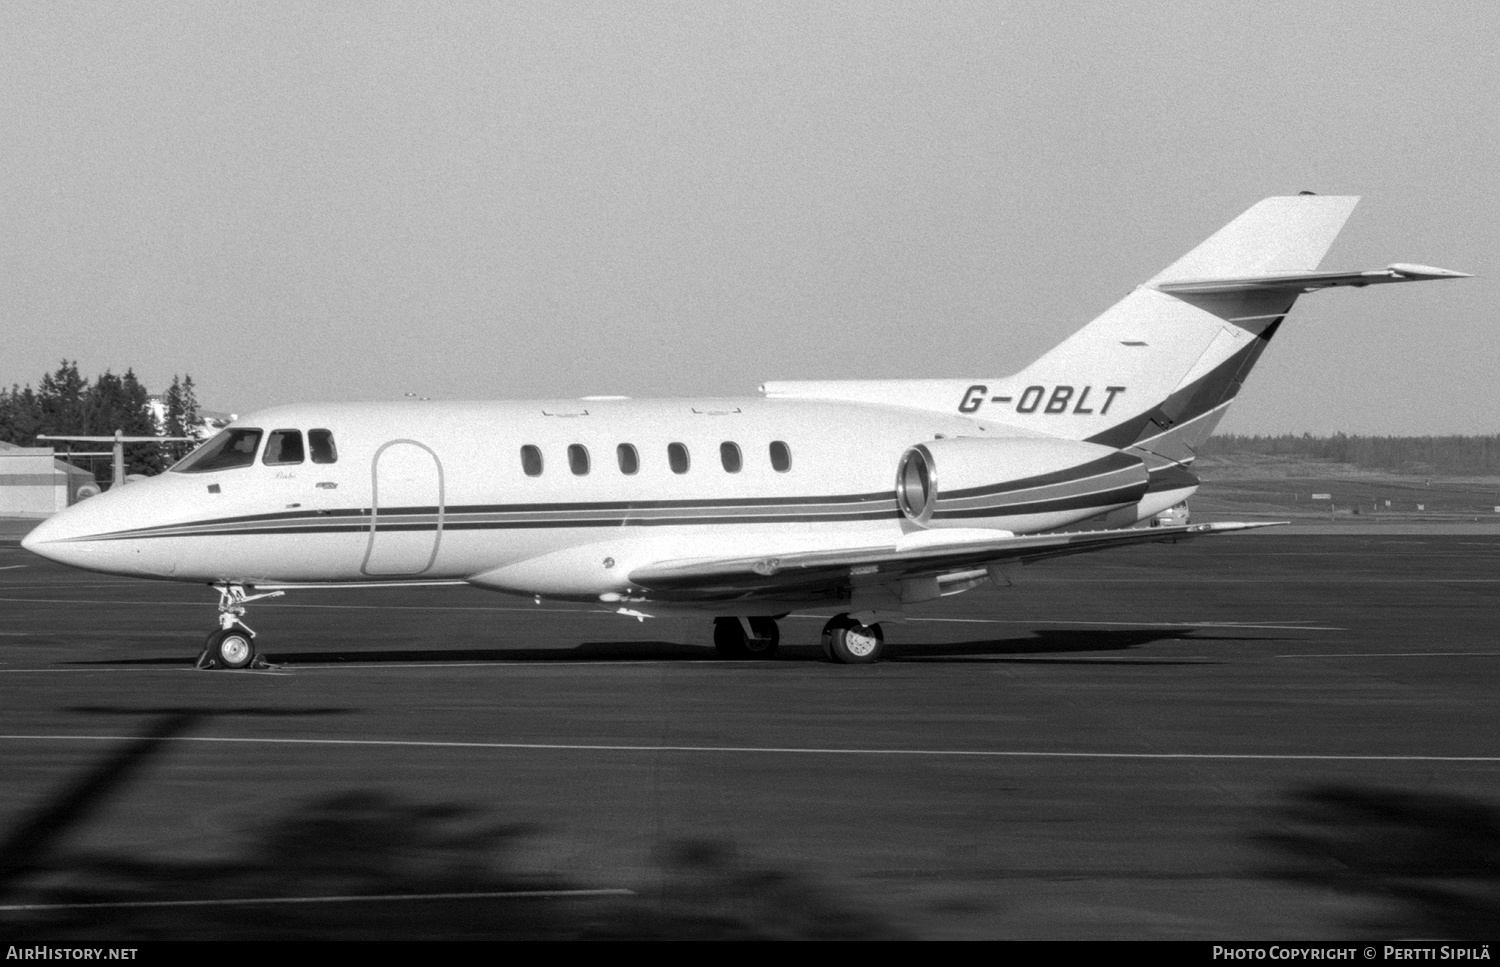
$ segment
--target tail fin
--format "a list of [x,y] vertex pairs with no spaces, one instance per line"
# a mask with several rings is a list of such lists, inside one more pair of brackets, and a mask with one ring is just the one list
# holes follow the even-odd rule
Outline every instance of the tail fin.
[[1193,279],[1257,276],[1311,271],[1318,266],[1360,199],[1356,196],[1300,195],[1268,198],[1258,203],[1146,283],[1150,286]]
[[1043,434],[1134,449],[1153,466],[1189,461],[1220,419],[1298,295],[1318,288],[1457,277],[1462,274],[1408,264],[1368,272],[1320,273],[1314,271],[1356,205],[1358,197],[1302,195],[1264,199],[1021,372],[999,379],[768,382],[762,389],[767,396],[834,399],[954,412]]
[[1176,294],[1165,288],[1208,280],[1304,274],[1315,270],[1358,202],[1358,197],[1304,195],[1268,198],[1255,205],[1016,376],[1018,413],[1085,418],[1061,420],[1055,428],[1032,421],[1036,428],[1122,448],[1135,447],[1166,462],[1185,462],[1211,433],[1302,289],[1294,287],[1263,290],[1236,289],[1208,294]]

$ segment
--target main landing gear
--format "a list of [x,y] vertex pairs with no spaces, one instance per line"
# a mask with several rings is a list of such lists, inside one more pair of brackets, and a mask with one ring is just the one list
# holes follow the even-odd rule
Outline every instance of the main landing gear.
[[224,668],[239,669],[250,667],[267,667],[264,660],[257,657],[254,641],[256,633],[241,620],[247,610],[246,606],[249,602],[284,595],[283,590],[247,596],[245,585],[223,583],[215,586],[219,593],[219,628],[209,635],[195,665],[202,669]]
[[[773,658],[779,644],[779,630],[776,620],[770,617],[719,617],[714,620],[714,646],[721,657],[735,660]],[[866,625],[847,614],[840,614],[829,620],[822,632],[823,655],[830,661],[851,664],[867,664],[879,661],[883,648],[883,634],[878,623]]]
[[746,619],[731,617],[721,617],[714,620],[714,645],[721,657],[731,659],[770,659],[779,646],[779,628],[774,617],[753,617]]
[[821,641],[824,654],[830,661],[852,664],[871,664],[879,661],[883,648],[883,633],[878,623],[866,625],[847,614],[839,614],[830,619],[823,629]]

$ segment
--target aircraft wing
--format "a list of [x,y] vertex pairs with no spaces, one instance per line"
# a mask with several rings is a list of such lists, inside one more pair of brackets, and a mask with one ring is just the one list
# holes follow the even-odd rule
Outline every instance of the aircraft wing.
[[1041,534],[1017,536],[1008,532],[971,529],[930,530],[907,536],[892,544],[728,558],[687,558],[657,562],[632,570],[628,577],[633,586],[659,594],[694,598],[751,597],[861,585],[872,585],[974,572],[1012,562],[1027,563],[1052,557],[1091,552],[1131,544],[1170,542],[1268,526],[1274,523],[1211,523],[1190,525]]

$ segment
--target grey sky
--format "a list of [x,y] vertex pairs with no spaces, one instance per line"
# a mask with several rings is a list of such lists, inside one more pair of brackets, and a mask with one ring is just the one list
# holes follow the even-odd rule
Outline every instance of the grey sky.
[[1018,369],[1263,196],[1308,190],[1366,196],[1324,265],[1358,269],[1411,260],[1478,273],[1488,278],[1308,296],[1220,429],[1239,432],[1486,433],[1500,432],[1500,341],[1493,312],[1500,204],[1500,4],[1427,4],[647,3],[562,4],[14,3],[0,9],[0,384],[33,383],[66,356],[88,373],[132,367],[153,390],[190,371],[206,403],[243,412],[272,403],[316,399],[742,394],[773,378],[995,376]]

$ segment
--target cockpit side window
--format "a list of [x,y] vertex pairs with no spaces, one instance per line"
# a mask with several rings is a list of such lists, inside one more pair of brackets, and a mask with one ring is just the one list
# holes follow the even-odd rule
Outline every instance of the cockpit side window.
[[187,473],[197,473],[233,469],[252,465],[263,431],[255,428],[230,428],[222,431],[171,468],[172,472]]
[[292,429],[279,429],[270,433],[261,462],[267,465],[290,465],[303,463],[305,458],[301,431]]
[[308,433],[308,441],[312,462],[316,464],[331,464],[337,462],[337,452],[331,431],[326,429],[310,429]]

